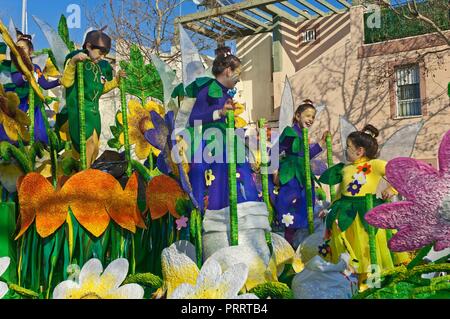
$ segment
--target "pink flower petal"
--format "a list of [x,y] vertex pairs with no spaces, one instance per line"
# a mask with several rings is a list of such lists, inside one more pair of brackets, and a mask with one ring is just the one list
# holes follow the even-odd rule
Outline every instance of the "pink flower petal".
[[411,227],[403,229],[394,235],[389,242],[389,247],[392,251],[399,252],[410,251],[419,249],[423,247],[432,243],[434,239],[425,229],[421,228],[414,229]]
[[441,142],[438,155],[439,159],[439,168],[443,175],[447,177],[447,179],[450,175],[450,130],[445,133],[445,134]]
[[447,226],[447,231],[442,232],[442,234],[437,240],[434,246],[434,248],[436,251],[440,251],[449,247],[450,247],[450,225],[448,228]]
[[368,223],[378,228],[385,228],[389,229],[400,228],[404,225],[409,225],[413,224],[417,222],[421,215],[417,213],[417,209],[414,203],[410,202],[397,202],[395,203],[383,204],[374,208],[365,215],[365,218]]
[[[426,205],[430,204],[428,199],[433,197],[435,192],[441,187],[443,187],[444,182],[441,180],[439,172],[428,164],[411,158],[395,158],[386,164],[386,178],[397,191],[411,201]],[[439,204],[435,200],[433,204]]]

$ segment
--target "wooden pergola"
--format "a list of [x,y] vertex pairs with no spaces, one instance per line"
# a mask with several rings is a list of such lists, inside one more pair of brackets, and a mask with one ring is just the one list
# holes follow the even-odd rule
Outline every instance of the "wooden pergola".
[[204,4],[205,10],[200,12],[179,17],[175,20],[175,24],[181,23],[185,29],[187,29],[212,39],[230,40],[246,36],[269,32],[273,32],[281,19],[286,20],[294,24],[335,14],[346,12],[352,5],[346,0],[286,0],[282,1],[268,0],[246,0],[234,3],[236,1],[228,0],[206,0]]

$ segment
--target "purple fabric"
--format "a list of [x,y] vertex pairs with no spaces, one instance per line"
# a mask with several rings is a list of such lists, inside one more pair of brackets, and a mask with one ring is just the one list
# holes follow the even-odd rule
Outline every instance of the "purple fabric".
[[216,121],[213,120],[213,115],[214,111],[222,109],[228,99],[231,99],[231,96],[227,94],[228,89],[218,82],[217,83],[222,87],[223,95],[221,98],[212,98],[208,96],[209,87],[207,86],[201,89],[198,94],[189,119],[189,125],[194,127],[194,121],[202,121],[202,125],[203,124],[214,122],[223,122],[225,121],[224,117]]
[[[40,76],[38,80],[38,84],[45,90],[46,90],[52,89],[60,85],[59,80],[49,81],[42,75],[43,76]],[[12,81],[16,86],[21,87],[25,86],[28,82],[23,79],[23,74],[19,72],[15,72],[11,74],[11,77]],[[34,65],[35,71],[36,72],[41,72],[41,70],[38,65]]]
[[[279,151],[280,153],[285,152],[285,153],[290,155],[292,154],[300,156],[303,156],[303,152],[299,152],[298,154],[295,154],[291,151],[291,148],[295,138],[293,137],[287,137],[280,143],[279,147]],[[318,143],[312,143],[314,144],[310,144],[310,159],[313,159],[323,151],[321,147]],[[301,143],[303,140],[302,130],[297,123],[295,124],[294,124],[293,128],[296,132],[300,140]]]

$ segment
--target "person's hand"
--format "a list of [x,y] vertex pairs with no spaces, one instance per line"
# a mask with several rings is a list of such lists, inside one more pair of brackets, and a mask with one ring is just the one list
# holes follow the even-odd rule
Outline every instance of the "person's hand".
[[386,188],[386,189],[382,191],[382,199],[385,200],[391,199],[395,194],[391,187],[390,187]]
[[329,211],[325,209],[324,209],[320,211],[318,215],[319,217],[319,218],[323,219],[327,217],[325,216],[327,216]]
[[326,145],[326,139],[328,135],[329,134],[331,133],[328,130],[324,132],[320,141],[320,145]]
[[121,78],[126,78],[127,76],[127,74],[125,70],[119,70],[116,75],[116,78],[117,82],[121,83],[120,82]]
[[344,261],[347,266],[350,264],[350,260],[351,258],[350,254],[346,252],[347,253],[342,253],[339,258],[340,260]]
[[82,52],[79,53],[75,55],[75,56],[71,58],[70,62],[73,66],[74,65],[79,62],[85,61],[85,60],[89,59],[89,56],[86,54]]
[[223,108],[223,109],[220,110],[220,113],[221,117],[225,117],[227,112],[227,111],[234,110],[235,108],[233,101],[230,99],[228,99],[225,104]]
[[273,174],[273,181],[276,186],[280,186],[279,173],[280,172],[276,171]]

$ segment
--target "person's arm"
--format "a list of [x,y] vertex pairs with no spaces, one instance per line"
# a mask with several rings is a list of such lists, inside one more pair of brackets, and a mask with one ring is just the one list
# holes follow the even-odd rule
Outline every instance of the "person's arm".
[[42,73],[39,67],[36,66],[36,72],[38,72],[39,76],[38,80],[38,84],[45,90],[53,89],[54,88],[60,85],[60,81],[58,80],[48,81]]
[[[387,163],[386,161],[378,159],[376,159],[372,161],[372,168],[374,173],[379,175],[383,177],[385,176],[385,170]],[[382,191],[383,199],[389,198],[393,196],[398,194],[397,190],[390,185],[387,188]]]
[[14,84],[19,87],[23,87],[24,86],[26,82],[22,73],[18,72],[13,72],[11,75],[11,79]]
[[198,95],[189,118],[189,125],[194,127],[194,121],[200,121],[203,123],[208,123],[216,121],[221,119],[220,112],[221,106],[217,105],[210,105],[208,98],[208,90],[207,88],[200,91]]
[[66,88],[68,88],[74,85],[75,82],[76,66],[73,62],[72,64],[72,60],[68,60],[65,67],[62,78],[60,79],[60,83]]
[[102,94],[105,94],[118,87],[119,85],[119,80],[118,82],[117,78],[112,79],[114,80],[108,81],[104,84],[104,88]]
[[310,150],[310,159],[312,159],[314,158],[322,152],[323,150],[319,143],[313,143],[315,144],[310,144],[309,148]]

